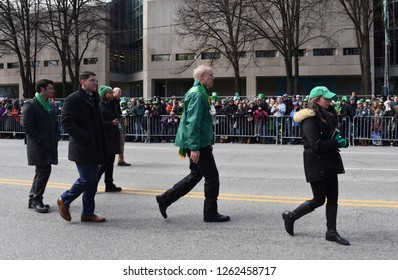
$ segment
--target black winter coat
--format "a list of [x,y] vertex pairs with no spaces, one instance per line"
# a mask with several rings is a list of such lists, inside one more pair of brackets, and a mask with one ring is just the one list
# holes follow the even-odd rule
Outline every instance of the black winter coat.
[[94,92],[91,101],[88,94],[80,87],[78,91],[74,92],[65,99],[61,115],[61,122],[64,129],[69,135],[69,151],[68,156],[69,160],[80,163],[95,164],[99,164],[105,161],[106,149],[106,141],[102,115],[99,106],[99,97],[98,93]]
[[32,165],[41,166],[45,165],[58,164],[58,151],[57,153],[58,142],[60,138],[60,132],[59,125],[57,121],[56,112],[54,108],[48,113],[39,103],[36,98],[24,102],[22,114],[23,115],[22,122],[26,135],[27,153],[28,165]]
[[303,155],[305,175],[307,182],[314,182],[324,180],[328,178],[333,177],[339,174],[345,173],[343,163],[339,151],[337,140],[334,139],[333,132],[317,117],[312,109],[302,109],[294,115],[294,121],[301,123],[304,149]]
[[99,105],[103,117],[105,130],[107,149],[107,154],[111,155],[112,154],[120,154],[120,134],[118,126],[114,126],[112,123],[113,119],[120,118],[116,111],[115,104],[112,100],[109,104],[105,100],[101,100]]

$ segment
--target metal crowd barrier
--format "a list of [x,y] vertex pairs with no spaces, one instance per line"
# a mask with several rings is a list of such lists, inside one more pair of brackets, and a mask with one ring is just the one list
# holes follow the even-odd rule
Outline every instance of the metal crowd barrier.
[[23,128],[21,123],[22,119],[22,115],[15,115],[17,116],[11,115],[3,115],[5,116],[0,116],[0,134],[2,134],[5,136],[11,136],[13,137],[18,134],[24,134]]
[[[227,142],[250,143],[254,141],[261,143],[286,144],[296,144],[301,143],[301,129],[299,124],[295,123],[291,117],[287,116],[281,117],[269,116],[261,121],[257,121],[248,115],[240,116],[234,116],[218,115],[213,118],[215,141],[223,143]],[[339,118],[338,127],[342,136],[348,139],[351,145],[398,145],[398,119],[391,116],[356,116],[351,123],[349,117]],[[160,142],[174,142],[180,120],[179,116],[162,115],[158,116],[125,116],[122,120],[126,136],[128,141],[143,142],[149,143],[153,141]],[[0,133],[2,137],[7,136],[15,137],[18,134],[24,134],[22,123],[22,116],[5,115],[0,117]],[[67,135],[62,128],[60,121],[60,116],[58,116],[62,136],[66,137]]]
[[[298,126],[291,128],[292,134],[285,138],[286,119],[282,117],[269,116],[265,119],[258,121],[248,116],[250,115],[236,117],[236,116],[217,115],[213,119],[215,140],[222,143],[229,142],[250,143],[251,140],[263,143],[274,143],[276,144],[296,140],[301,138],[301,133]],[[159,116],[128,116],[124,118],[124,124],[126,137],[136,142],[151,142],[156,139],[159,142],[173,142],[177,131],[180,120],[178,116],[161,115]]]
[[158,116],[129,116],[123,117],[124,126],[126,137],[132,138],[133,142],[142,142],[149,143],[153,140],[157,140],[160,142],[174,142],[180,119],[177,115],[172,116],[170,115],[160,115]]
[[378,146],[385,144],[394,145],[398,144],[398,119],[394,117],[390,116],[355,116],[353,120],[350,133],[351,133],[351,139],[352,145],[366,145],[370,144]]

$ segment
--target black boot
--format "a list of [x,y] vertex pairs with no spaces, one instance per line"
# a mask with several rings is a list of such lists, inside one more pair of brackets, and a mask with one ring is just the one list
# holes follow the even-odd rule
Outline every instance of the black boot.
[[335,242],[342,245],[350,245],[349,241],[341,237],[337,232],[336,226],[337,214],[337,210],[338,206],[336,205],[327,205],[326,208],[327,229],[327,231],[325,237],[326,240]]
[[295,210],[291,211],[286,211],[282,214],[283,220],[284,218],[285,228],[286,230],[289,235],[294,236],[294,222],[301,217],[313,211],[315,211],[308,200],[297,207]]

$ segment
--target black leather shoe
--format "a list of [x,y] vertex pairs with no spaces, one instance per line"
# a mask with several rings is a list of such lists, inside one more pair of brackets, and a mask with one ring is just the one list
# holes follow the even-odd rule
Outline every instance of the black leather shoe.
[[48,209],[51,207],[47,204],[43,204],[43,202],[38,203],[43,207],[47,208]]
[[[28,202],[28,207],[29,209],[33,209],[33,204],[32,206],[33,202],[34,201],[30,200]],[[51,207],[47,204],[43,204],[43,202],[40,203],[42,207],[45,207],[49,209]]]
[[106,186],[105,188],[105,192],[118,192],[122,191],[122,188],[121,187],[117,187],[114,185],[110,186]]
[[328,241],[332,241],[338,243],[338,244],[347,246],[350,245],[350,242],[347,240],[343,238],[336,232],[334,232],[326,231],[325,239]]
[[216,216],[210,217],[204,217],[204,222],[225,222],[230,221],[230,217],[225,215],[217,214]]
[[119,161],[118,166],[131,166],[131,164],[124,162],[120,162]]
[[163,197],[160,195],[156,196],[156,199],[159,206],[159,211],[160,209],[161,215],[165,218],[163,219],[167,219],[168,216],[167,215],[166,211],[167,207],[168,207],[164,201]]
[[32,203],[32,207],[36,212],[41,213],[47,213],[49,212],[49,208],[46,207],[42,204],[44,203],[38,203],[36,204]]

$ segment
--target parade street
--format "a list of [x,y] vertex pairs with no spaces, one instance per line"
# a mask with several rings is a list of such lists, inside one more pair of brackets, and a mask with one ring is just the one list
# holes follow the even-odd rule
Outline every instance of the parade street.
[[114,177],[116,186],[124,188],[121,193],[105,193],[103,177],[100,182],[96,200],[96,213],[107,218],[107,223],[96,224],[79,222],[82,205],[81,196],[71,204],[72,222],[67,222],[60,217],[56,201],[60,194],[69,188],[78,177],[76,165],[67,159],[68,141],[59,141],[59,164],[52,167],[52,172],[44,197],[44,203],[50,204],[50,213],[40,214],[28,208],[28,196],[34,173],[34,166],[27,166],[26,149],[23,140],[1,139],[0,186],[1,205],[0,210],[0,259],[7,260],[116,260],[120,259],[139,260],[211,260],[215,259],[238,260],[396,260],[398,255],[398,163],[398,147],[349,147],[341,152],[346,172],[339,176],[339,208],[337,224],[338,232],[351,242],[351,246],[343,246],[325,240],[326,223],[324,205],[295,223],[295,236],[287,235],[281,215],[284,210],[291,210],[312,196],[310,185],[305,181],[302,156],[303,145],[219,144],[214,145],[214,153],[220,176],[219,213],[231,216],[231,221],[224,223],[203,223],[203,180],[186,196],[167,208],[168,220],[161,216],[155,198],[188,173],[188,160],[182,160],[177,156],[178,148],[171,144],[152,143],[148,144],[127,142],[125,148],[125,160],[133,165],[126,167],[115,166]]

